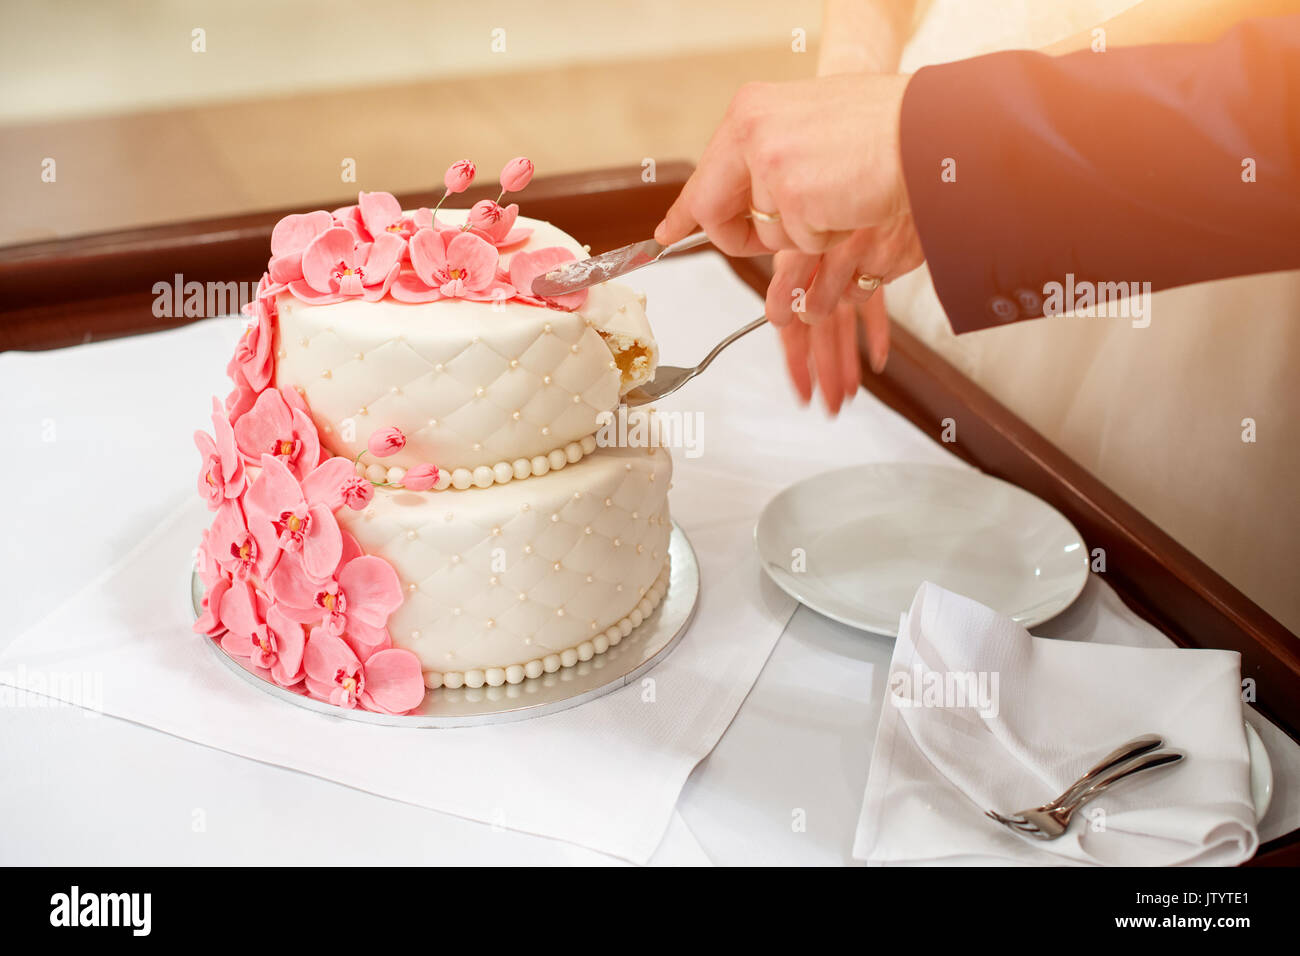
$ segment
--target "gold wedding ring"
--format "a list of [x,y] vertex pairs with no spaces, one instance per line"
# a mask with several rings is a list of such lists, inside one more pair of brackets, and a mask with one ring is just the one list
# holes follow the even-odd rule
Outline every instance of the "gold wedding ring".
[[856,282],[859,289],[866,293],[874,292],[882,283],[882,277],[868,274],[862,274],[857,277]]
[[749,208],[750,215],[754,220],[765,223],[777,223],[781,222],[781,217],[779,212],[766,212],[756,209],[752,204]]

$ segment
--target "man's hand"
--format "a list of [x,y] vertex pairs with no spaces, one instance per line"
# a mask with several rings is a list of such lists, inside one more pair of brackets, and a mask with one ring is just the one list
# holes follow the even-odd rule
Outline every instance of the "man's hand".
[[[908,76],[863,74],[834,76],[791,83],[747,85],[737,94],[695,171],[654,235],[665,245],[703,228],[718,248],[731,255],[752,255],[789,248],[831,259],[821,269],[854,278],[863,273],[889,280],[918,266],[923,256],[910,217],[899,149],[899,114]],[[750,208],[780,216],[777,223],[750,219]]]

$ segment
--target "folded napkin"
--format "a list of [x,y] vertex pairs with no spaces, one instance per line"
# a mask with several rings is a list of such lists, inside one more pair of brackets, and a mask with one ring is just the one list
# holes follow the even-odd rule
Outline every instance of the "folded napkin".
[[[1249,859],[1258,845],[1241,704],[1239,654],[1229,651],[1131,647],[1035,638],[1017,623],[971,600],[925,582],[901,621],[853,855],[874,865],[973,863],[977,864],[1230,865]],[[1167,746],[1187,754],[1182,763],[1126,779],[1081,808],[1067,833],[1053,842],[1037,842],[1016,835],[983,815],[990,808],[1006,815],[1054,799],[1100,758],[1131,738],[1147,732],[1161,734]]]

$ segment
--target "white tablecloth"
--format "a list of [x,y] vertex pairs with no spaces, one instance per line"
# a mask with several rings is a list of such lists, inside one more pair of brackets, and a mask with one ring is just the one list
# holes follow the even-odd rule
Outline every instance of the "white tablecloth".
[[[0,796],[0,862],[98,863],[233,862],[330,862],[326,832],[367,832],[359,862],[618,862],[593,851],[410,806],[278,767],[260,764],[109,717],[90,716],[75,707],[27,707],[0,710],[0,760],[13,769]],[[5,613],[0,646],[79,590],[192,493],[194,457],[177,439],[202,424],[203,408],[189,408],[191,394],[224,391],[222,369],[235,332],[232,321],[213,321],[168,333],[49,353],[0,355],[1,438],[12,464],[0,477],[12,545],[0,557]],[[723,739],[688,779],[654,863],[848,862],[891,648],[890,640],[860,633],[800,608]],[[831,427],[819,411],[797,410],[792,400],[781,421],[748,421],[741,407],[710,409],[706,443],[751,443],[756,468],[780,469],[782,461],[818,444],[852,442],[857,460],[951,461],[944,451],[866,393],[859,394],[850,414]],[[667,266],[641,273],[667,361],[688,361],[706,348],[697,324],[673,320],[698,304],[699,263],[706,262],[708,284],[740,286],[721,259],[697,258],[689,273]],[[1162,641],[1095,579],[1073,610],[1038,631],[1052,636],[1140,643]],[[1300,748],[1259,720],[1274,761],[1279,793],[1260,835],[1266,840],[1300,824]],[[786,390],[780,367],[772,366],[773,387]],[[677,467],[709,467],[707,456]]]

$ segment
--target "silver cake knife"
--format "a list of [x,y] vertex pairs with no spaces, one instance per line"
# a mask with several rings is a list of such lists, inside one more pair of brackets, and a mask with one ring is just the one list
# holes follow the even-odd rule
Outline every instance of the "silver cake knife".
[[657,261],[663,257],[697,247],[710,241],[705,233],[698,232],[665,247],[651,238],[585,259],[563,265],[534,279],[530,290],[534,296],[554,297],[572,293],[629,273]]

